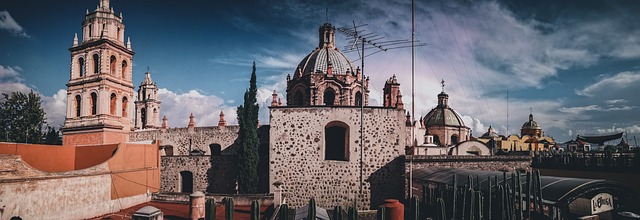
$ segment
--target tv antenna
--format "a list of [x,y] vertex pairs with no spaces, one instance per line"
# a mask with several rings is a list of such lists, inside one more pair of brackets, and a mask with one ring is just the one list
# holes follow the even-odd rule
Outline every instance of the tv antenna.
[[[343,27],[337,28],[337,30],[353,38],[349,42],[350,46],[344,47],[346,48],[342,51],[346,53],[351,52],[358,52],[359,59],[354,61],[361,61],[361,78],[357,80],[361,80],[361,94],[363,94],[363,100],[360,104],[360,121],[361,119],[360,128],[360,186],[359,193],[363,194],[363,186],[364,140],[364,128],[363,124],[364,120],[364,98],[365,90],[364,92],[365,78],[365,58],[380,52],[395,49],[408,48],[414,46],[411,40],[396,40],[380,41],[385,38],[372,32],[367,32],[364,28],[368,24],[361,24],[357,25],[353,20],[353,27]],[[373,52],[366,54],[366,49],[373,49]]]

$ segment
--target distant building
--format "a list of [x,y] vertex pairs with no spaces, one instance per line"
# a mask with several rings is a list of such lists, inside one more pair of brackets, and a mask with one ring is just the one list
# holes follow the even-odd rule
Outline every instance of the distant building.
[[470,132],[470,128],[465,125],[460,115],[449,106],[448,101],[449,95],[444,91],[445,85],[443,79],[442,84],[442,92],[438,96],[438,105],[431,110],[424,118],[424,127],[425,125],[427,135],[433,135],[435,144],[446,146],[452,146],[464,141],[469,140]]

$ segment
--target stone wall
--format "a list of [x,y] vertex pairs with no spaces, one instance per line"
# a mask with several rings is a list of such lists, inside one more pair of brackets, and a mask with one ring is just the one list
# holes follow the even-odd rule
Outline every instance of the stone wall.
[[190,150],[200,150],[204,151],[206,155],[210,155],[211,151],[209,145],[213,144],[217,144],[221,145],[222,155],[233,155],[237,154],[237,142],[239,126],[236,125],[232,126],[195,127],[190,129],[185,127],[181,128],[172,128],[164,130],[156,129],[152,129],[138,130],[130,133],[129,140],[133,142],[152,140],[159,140],[162,147],[173,146],[173,155],[188,155]]
[[[408,130],[405,124],[405,111],[395,109],[368,107],[364,108],[364,143],[363,194],[360,195],[360,108],[356,107],[270,107],[270,158],[269,171],[270,192],[274,192],[273,182],[279,181],[283,183],[282,187],[288,203],[293,207],[303,207],[312,196],[320,207],[329,208],[337,205],[352,206],[356,197],[359,209],[377,208],[385,198],[403,198],[403,161],[399,156],[404,154],[406,144],[409,142]],[[348,126],[348,161],[325,160],[325,126],[334,121],[342,122]]]
[[231,194],[236,193],[236,186],[235,182],[237,174],[238,168],[237,156],[230,155],[216,156],[206,156],[164,156],[161,160],[161,192],[181,192],[181,186],[182,182],[180,172],[185,171],[191,171],[193,178],[193,191],[199,191],[211,193],[222,193]]

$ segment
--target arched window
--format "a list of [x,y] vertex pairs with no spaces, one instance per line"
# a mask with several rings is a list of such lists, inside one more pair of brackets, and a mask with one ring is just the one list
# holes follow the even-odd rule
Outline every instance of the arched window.
[[181,171],[180,174],[181,191],[179,192],[186,193],[192,193],[193,191],[193,176],[192,172],[188,171]]
[[331,88],[327,88],[324,93],[324,104],[327,106],[333,106],[335,101],[335,91]]
[[123,97],[122,100],[122,117],[127,117],[128,115],[127,113],[128,101],[127,97]]
[[92,28],[93,30],[93,26],[94,25],[90,24],[88,29],[89,31],[89,38],[93,37],[92,36],[93,31]]
[[117,36],[116,36],[118,40],[121,40],[120,34],[121,36],[121,30],[119,26],[117,29]]
[[433,140],[434,142],[432,143],[439,145],[440,145],[440,139],[438,135],[434,135],[433,137],[434,139]]
[[304,95],[302,91],[299,90],[294,93],[293,102],[292,104],[295,106],[299,106],[303,105]]
[[85,67],[84,60],[83,58],[79,58],[78,61],[78,65],[79,75],[80,77],[84,76],[85,72]]
[[172,145],[164,145],[166,146],[161,146],[162,150],[163,148],[165,152],[165,156],[173,156],[174,154],[174,149]]
[[141,108],[140,117],[142,124],[142,128],[145,128],[146,126],[147,118],[146,120],[147,116],[146,118],[147,114],[146,113],[146,108]]
[[361,106],[362,104],[362,95],[360,91],[358,91],[357,93],[356,91],[355,98],[355,106]]
[[116,113],[116,96],[113,92],[110,97],[110,113],[111,115],[115,115]]
[[112,55],[110,58],[110,69],[111,75],[116,75],[116,57]]
[[90,101],[91,107],[91,113],[92,115],[96,115],[97,113],[97,94],[95,93],[91,93],[91,103]]
[[328,123],[325,127],[325,160],[349,161],[349,129],[348,125],[342,122],[335,121]]
[[458,142],[458,136],[454,134],[455,135],[452,135],[450,139],[451,139],[451,144],[457,144]]
[[75,98],[75,107],[76,117],[80,117],[81,113],[81,97],[80,95],[76,95]]
[[221,145],[219,144],[217,144],[213,143],[215,144],[210,144],[209,146],[211,154],[211,156],[220,156],[221,154]]
[[126,78],[126,71],[128,66],[126,60],[123,60],[122,63],[122,67],[121,72],[122,78]]
[[93,69],[94,74],[98,74],[99,72],[99,63],[100,65],[99,56],[96,54],[94,54],[93,57]]

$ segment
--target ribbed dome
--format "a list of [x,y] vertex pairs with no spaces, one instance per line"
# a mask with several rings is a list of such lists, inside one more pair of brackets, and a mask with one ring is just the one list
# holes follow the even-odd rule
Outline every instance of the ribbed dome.
[[529,116],[529,120],[523,124],[522,129],[541,129],[541,128],[536,121],[533,120],[533,116],[531,113]]
[[495,138],[500,136],[495,132],[493,131],[492,126],[490,126],[487,132],[486,132],[480,137],[483,138]]
[[438,106],[430,111],[427,115],[424,120],[425,126],[439,125],[452,126],[465,126],[465,125],[459,114],[452,109],[447,106]]
[[335,48],[330,48],[327,47],[323,48],[319,48],[313,51],[300,62],[296,71],[301,71],[302,75],[317,73],[327,74],[328,64],[331,63],[332,67],[332,74],[341,75],[346,75],[348,70],[350,75],[353,71],[353,67],[351,63],[343,53],[339,51]]

